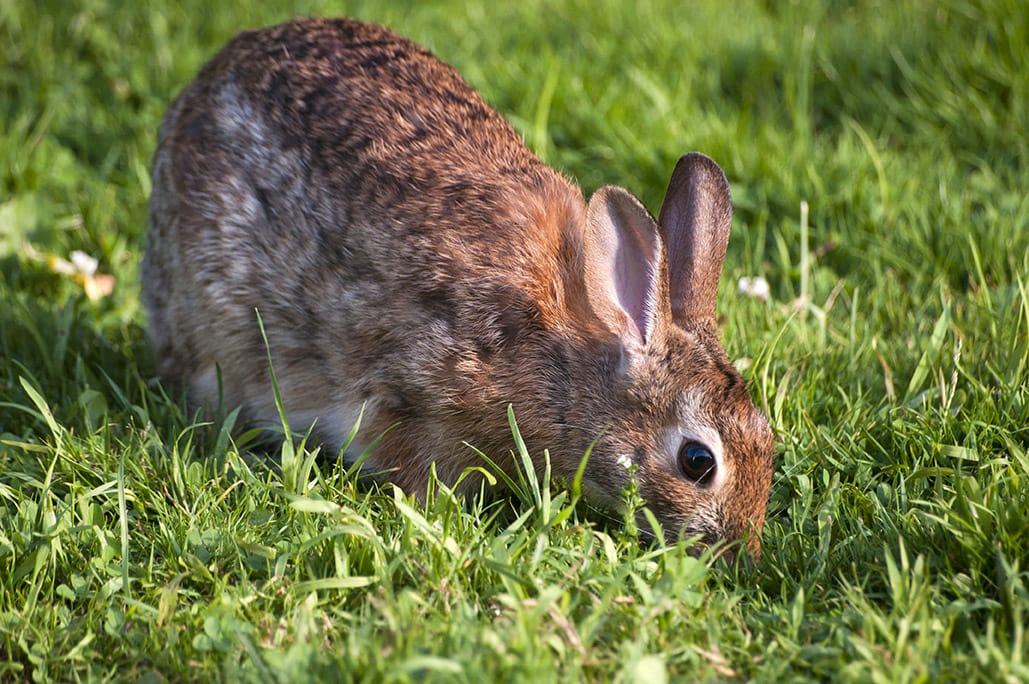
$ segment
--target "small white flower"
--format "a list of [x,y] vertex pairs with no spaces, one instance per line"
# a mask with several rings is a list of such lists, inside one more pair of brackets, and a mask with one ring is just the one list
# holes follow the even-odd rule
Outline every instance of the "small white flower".
[[90,301],[95,301],[112,293],[115,283],[114,275],[98,273],[98,260],[82,251],[76,250],[70,254],[70,260],[53,254],[47,254],[39,251],[27,242],[23,247],[24,253],[28,258],[44,263],[51,272],[70,277],[81,285]]
[[616,462],[618,464],[627,470],[629,470],[633,464],[631,459],[628,455],[622,454],[617,457]]
[[98,266],[98,259],[78,250],[71,252],[70,259],[78,273],[87,276],[92,276],[96,274]]
[[748,277],[741,277],[738,282],[738,293],[764,301],[768,300],[770,293],[770,287],[768,281],[760,275],[752,278]]

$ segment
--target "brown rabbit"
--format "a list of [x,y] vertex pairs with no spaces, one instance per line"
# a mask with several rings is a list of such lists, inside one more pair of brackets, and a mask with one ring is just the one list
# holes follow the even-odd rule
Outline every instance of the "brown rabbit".
[[356,451],[384,432],[367,465],[410,492],[424,495],[431,462],[447,482],[482,460],[464,441],[498,459],[513,446],[505,408],[512,403],[524,438],[542,469],[542,451],[549,448],[555,475],[570,480],[591,442],[598,440],[585,470],[584,491],[598,506],[617,508],[634,463],[641,494],[669,537],[699,535],[708,543],[749,538],[748,548],[757,555],[773,467],[773,434],[718,342],[715,317],[716,292],[731,226],[729,187],[719,167],[704,155],[688,154],[677,163],[657,223],[638,200],[621,187],[603,186],[585,203],[579,189],[528,151],[515,131],[451,68],[424,49],[380,26],[349,20],[304,19],[239,35],[210,62],[170,107],[162,126],[153,169],[149,241],[141,276],[162,378],[187,389],[194,406],[240,406],[250,423],[277,423],[265,348],[254,310],[260,311],[287,414],[294,430],[311,426],[326,449],[337,450],[363,409]]

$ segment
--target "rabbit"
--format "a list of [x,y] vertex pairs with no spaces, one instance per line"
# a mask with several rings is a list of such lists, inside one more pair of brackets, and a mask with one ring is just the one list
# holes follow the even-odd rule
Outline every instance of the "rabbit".
[[160,379],[185,393],[192,408],[238,407],[249,424],[271,426],[279,421],[270,379],[269,355],[290,426],[312,433],[331,454],[339,450],[360,416],[360,428],[343,459],[352,459],[379,438],[365,466],[415,496],[425,497],[432,463],[441,482],[453,484],[468,468],[485,465],[472,445],[514,472],[508,404],[541,473],[549,450],[553,477],[570,481],[592,444],[582,480],[583,495],[595,508],[617,511],[631,476],[669,541],[692,536],[703,546],[738,547],[757,558],[772,476],[774,441],[771,429],[720,345],[716,323],[716,292],[729,237],[731,209],[728,181],[714,161],[698,153],[685,154],[676,164],[656,222],[640,201],[620,186],[602,186],[586,201],[579,187],[534,156],[511,126],[452,68],[432,53],[381,26],[348,19],[302,19],[237,35],[174,100],[162,122],[152,168],[148,239],[140,275]]

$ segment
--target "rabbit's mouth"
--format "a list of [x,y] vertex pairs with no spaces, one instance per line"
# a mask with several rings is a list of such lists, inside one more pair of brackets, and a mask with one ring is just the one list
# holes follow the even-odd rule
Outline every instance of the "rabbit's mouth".
[[[730,566],[734,564],[741,555],[749,556],[755,563],[759,558],[760,550],[742,539],[727,537],[725,530],[716,525],[712,525],[701,516],[696,516],[676,527],[669,526],[665,531],[665,541],[670,545],[685,541],[687,553],[698,559],[708,554],[712,560],[726,561]],[[656,541],[656,536],[640,515],[640,535],[652,543]]]
[[[731,538],[708,531],[698,537],[695,543],[691,545],[688,551],[690,555],[698,558],[708,552],[713,561],[723,561],[730,566],[736,565],[739,560],[746,559],[755,566],[760,560],[760,546],[747,536]],[[689,539],[688,535],[684,533],[682,538]]]
[[[666,544],[674,545],[682,541],[686,542],[689,554],[699,558],[707,548],[727,545],[723,537],[695,517],[685,523],[673,524],[666,524],[662,532]],[[652,545],[658,542],[659,536],[650,525],[646,516],[642,511],[638,511],[635,516],[639,535],[641,541]]]

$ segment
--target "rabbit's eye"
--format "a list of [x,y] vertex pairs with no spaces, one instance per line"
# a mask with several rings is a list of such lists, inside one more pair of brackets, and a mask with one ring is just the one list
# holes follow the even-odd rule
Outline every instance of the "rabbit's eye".
[[684,442],[680,448],[678,454],[679,465],[684,475],[689,479],[699,484],[703,485],[708,483],[716,471],[716,461],[710,450],[705,446],[696,442]]

